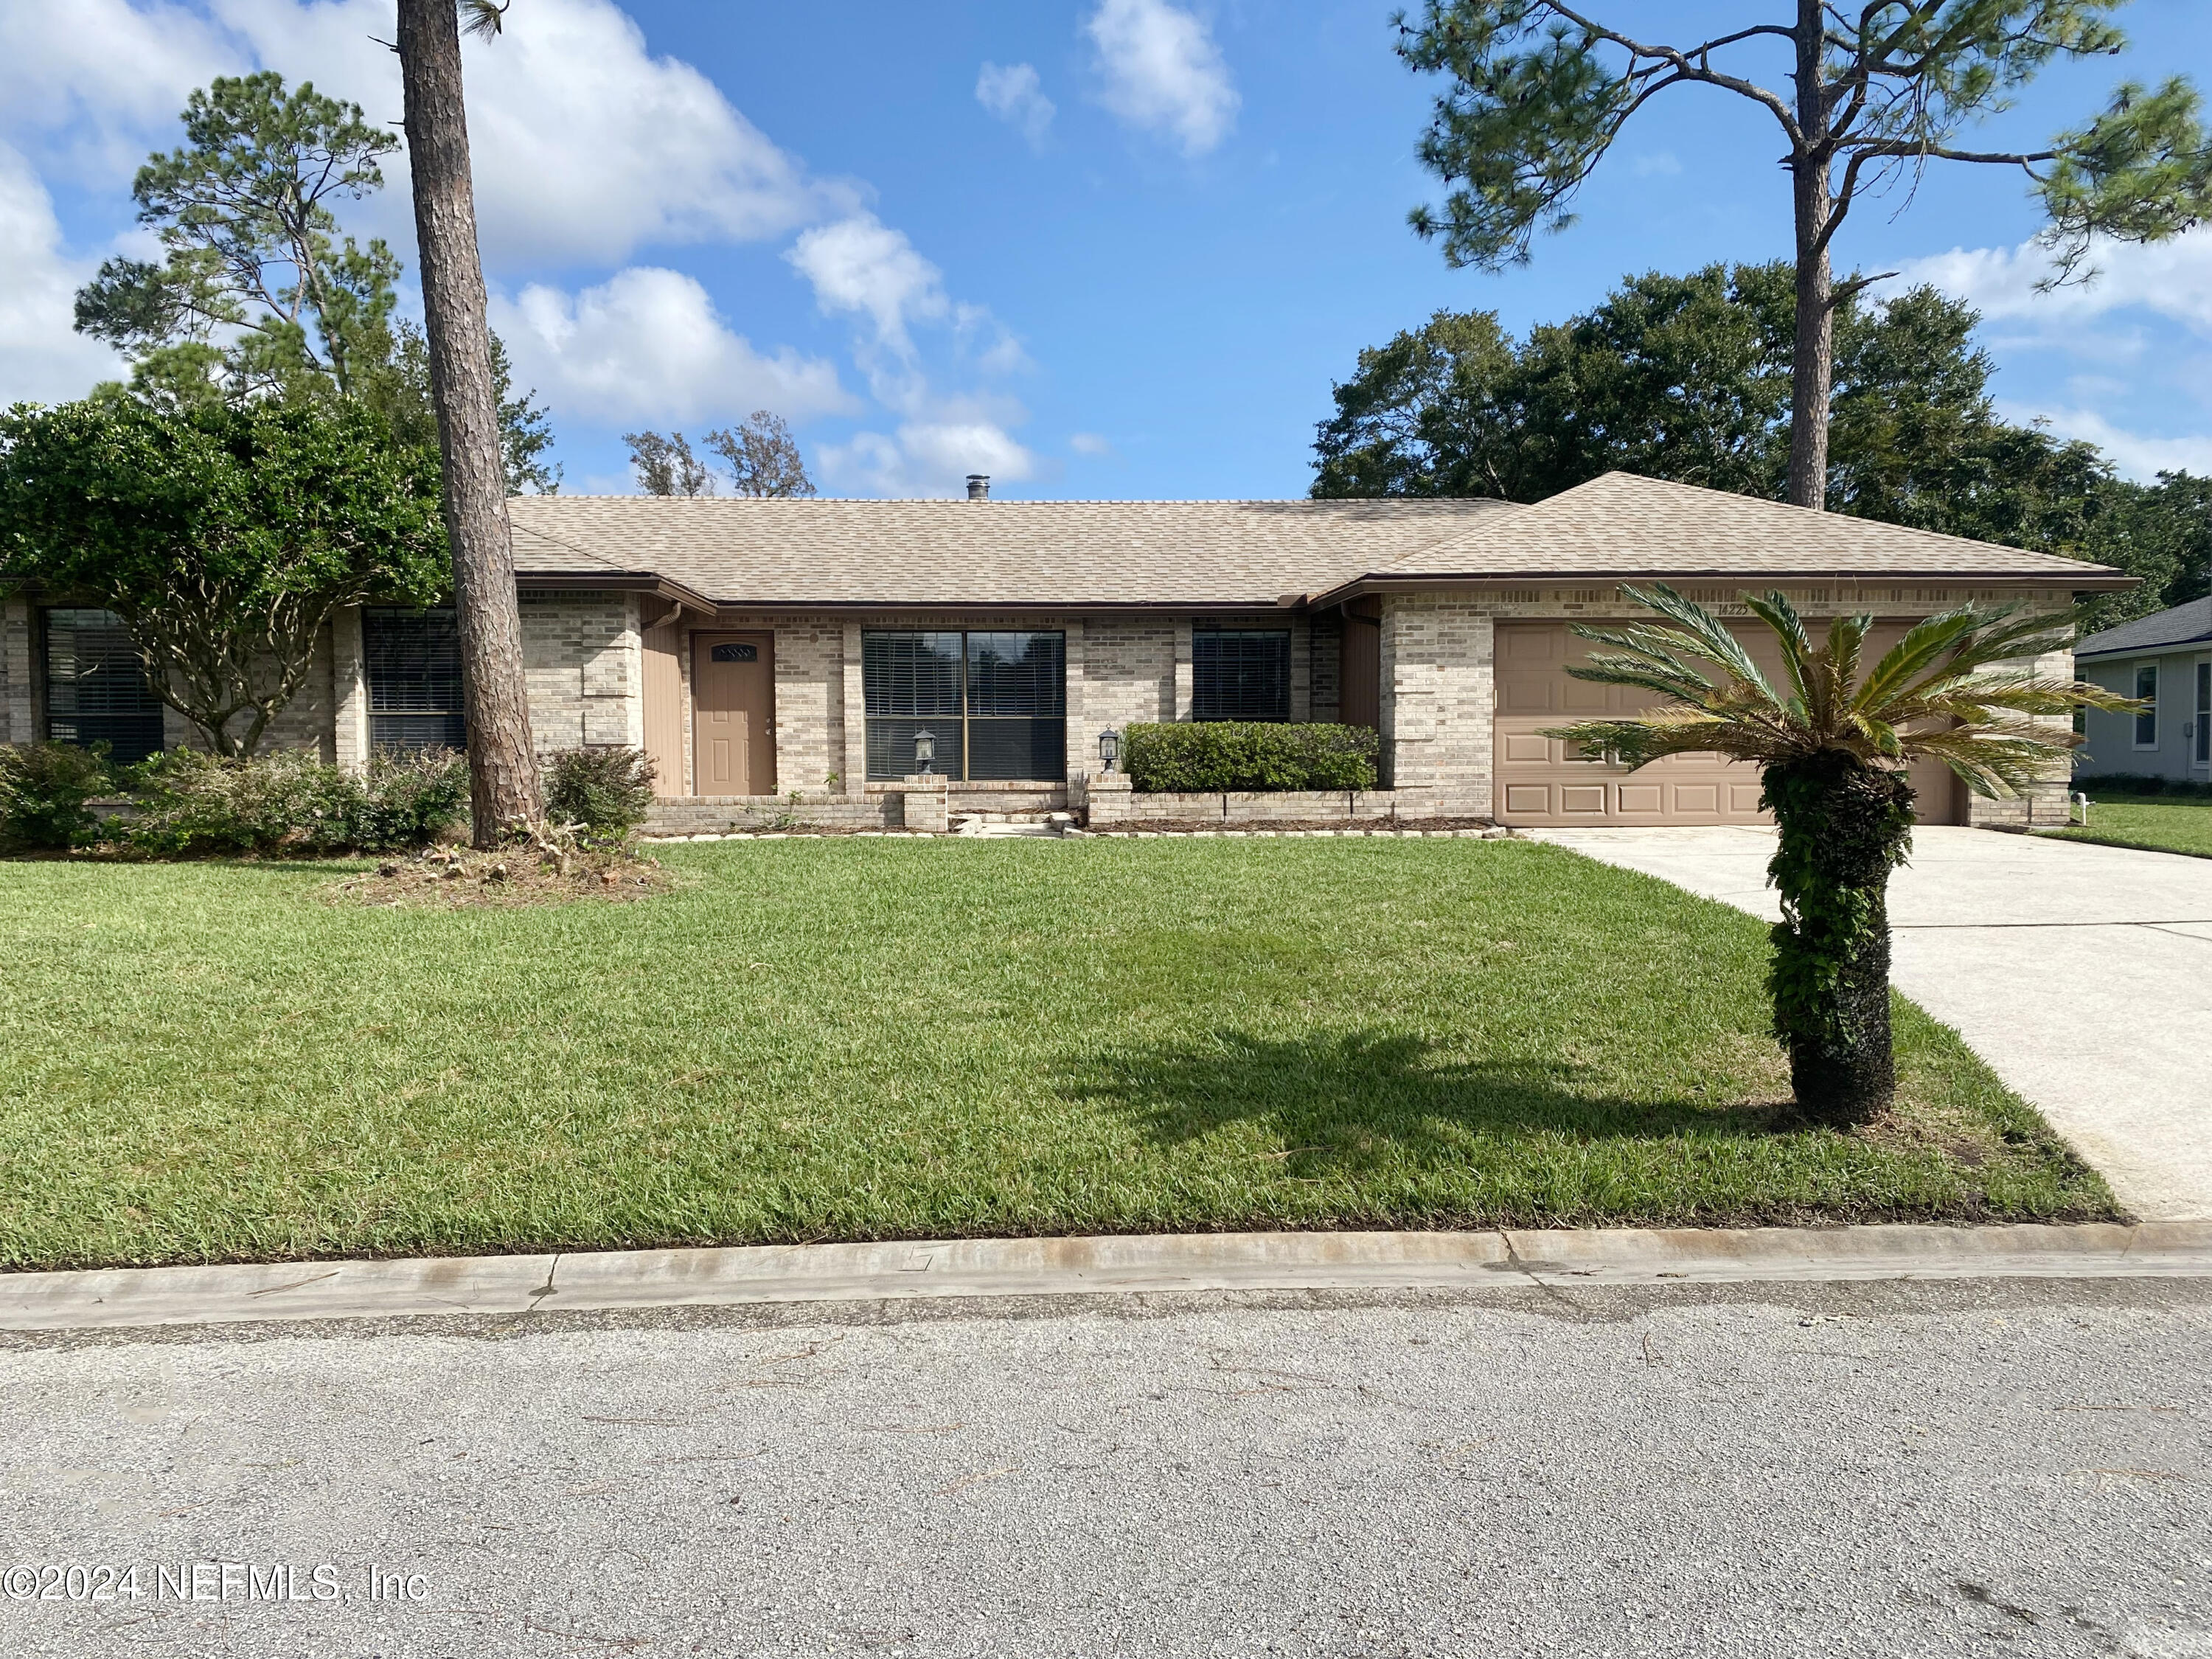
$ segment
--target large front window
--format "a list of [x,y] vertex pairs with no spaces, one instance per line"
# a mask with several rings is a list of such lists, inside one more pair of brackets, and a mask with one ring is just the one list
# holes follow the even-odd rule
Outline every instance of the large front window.
[[863,650],[867,777],[895,781],[926,769],[953,780],[1056,780],[1065,775],[1065,637],[1059,631],[865,631]]
[[459,750],[465,746],[460,659],[455,615],[450,609],[416,611],[370,608],[363,611],[363,644],[370,707],[371,748],[399,750],[440,747]]
[[105,609],[55,608],[45,611],[47,733],[51,741],[88,746],[105,742],[117,762],[136,763],[161,750],[163,741],[162,706],[149,687],[141,659],[119,617]]
[[1197,629],[1193,634],[1193,715],[1197,720],[1287,721],[1291,715],[1291,635],[1287,630],[1239,629]]

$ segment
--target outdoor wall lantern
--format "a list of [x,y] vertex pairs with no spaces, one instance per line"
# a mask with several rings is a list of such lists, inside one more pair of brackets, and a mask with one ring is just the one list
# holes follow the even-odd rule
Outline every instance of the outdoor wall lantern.
[[915,734],[915,757],[917,775],[930,775],[933,770],[935,740],[933,732],[924,728]]
[[1098,740],[1098,750],[1103,773],[1109,775],[1115,773],[1119,752],[1120,733],[1111,727],[1101,732]]

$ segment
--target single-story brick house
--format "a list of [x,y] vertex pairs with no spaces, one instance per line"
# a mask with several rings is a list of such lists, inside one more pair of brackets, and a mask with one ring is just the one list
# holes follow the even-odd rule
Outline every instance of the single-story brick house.
[[[832,822],[899,823],[902,813],[1074,807],[1188,814],[1100,793],[1099,735],[1133,722],[1234,718],[1364,723],[1380,732],[1382,788],[1370,797],[1297,803],[1301,812],[1486,815],[1514,825],[1756,822],[1758,781],[1743,768],[1683,756],[1634,774],[1569,754],[1539,728],[1643,699],[1569,679],[1570,622],[1628,616],[1620,584],[1662,579],[1726,613],[1744,589],[1782,588],[1810,616],[1871,610],[1890,639],[1917,617],[1972,600],[2065,609],[2077,593],[2127,586],[2132,579],[2100,566],[1615,473],[1531,506],[1491,501],[939,501],[529,496],[510,501],[535,738],[542,748],[635,744],[658,763],[665,826],[714,829],[773,810]],[[376,746],[460,739],[459,693],[450,614],[346,613],[313,678],[274,735],[357,764]],[[129,655],[106,616],[14,600],[4,613],[4,738],[110,737],[124,750],[183,735],[131,695]],[[1984,823],[2061,817],[2063,782],[2036,803],[1971,803],[1940,769],[1922,780],[1923,817]],[[915,741],[926,731],[935,754],[919,785]],[[1231,815],[1257,805],[1211,799],[1203,810]]]
[[2137,713],[2084,712],[2085,745],[2077,754],[2075,773],[2081,777],[2117,775],[2154,775],[2180,781],[2212,781],[2212,599],[2199,599],[2105,630],[2080,641],[2075,652],[2081,678],[2148,705]]

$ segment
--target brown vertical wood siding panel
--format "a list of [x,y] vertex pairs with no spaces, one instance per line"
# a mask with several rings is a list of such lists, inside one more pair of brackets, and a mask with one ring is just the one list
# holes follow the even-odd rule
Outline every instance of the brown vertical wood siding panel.
[[680,657],[685,638],[679,621],[642,630],[642,698],[644,750],[656,769],[654,793],[666,798],[686,795],[683,677]]

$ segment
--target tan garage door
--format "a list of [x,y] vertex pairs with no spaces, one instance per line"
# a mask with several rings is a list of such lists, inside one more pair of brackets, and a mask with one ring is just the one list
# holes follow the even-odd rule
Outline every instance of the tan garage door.
[[[1636,771],[1569,757],[1561,741],[1541,735],[1542,729],[1587,719],[1632,716],[1653,705],[1653,695],[1639,690],[1589,684],[1570,678],[1564,670],[1590,647],[1560,623],[1500,623],[1496,634],[1496,711],[1494,725],[1494,815],[1500,823],[1520,827],[1754,824],[1768,821],[1758,806],[1762,787],[1756,769],[1707,754],[1674,756]],[[1922,823],[1956,823],[1961,805],[1956,779],[1940,763],[1924,763],[1912,769]],[[1764,671],[1779,675],[1779,653],[1761,624],[1753,623],[1739,633]],[[1900,637],[1908,623],[1880,624],[1869,643],[1869,661]]]

